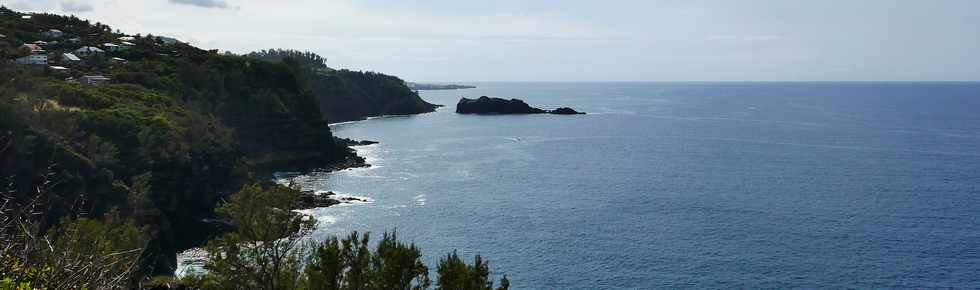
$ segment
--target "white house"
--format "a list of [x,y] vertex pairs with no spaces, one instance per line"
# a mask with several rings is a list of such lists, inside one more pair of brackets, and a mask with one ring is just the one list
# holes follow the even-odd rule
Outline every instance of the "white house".
[[96,85],[104,83],[109,81],[110,79],[104,76],[100,75],[87,75],[79,78],[78,81],[84,84],[92,85]]
[[111,62],[119,64],[127,64],[128,62],[128,60],[122,58],[116,57],[114,57],[110,59]]
[[106,51],[113,52],[122,50],[122,48],[118,45],[111,43],[106,43],[102,44],[102,46],[105,50]]
[[124,37],[119,37],[118,40],[127,42],[130,41],[134,41],[135,39],[135,37],[129,36],[122,36]]
[[18,64],[29,65],[46,65],[48,60],[47,54],[34,54],[23,57],[14,60],[14,63]]
[[81,61],[81,59],[77,56],[72,53],[63,53],[62,56],[62,62],[65,63],[77,63]]
[[75,54],[81,56],[99,55],[104,54],[105,51],[96,47],[85,46],[78,49],[74,51]]
[[41,33],[42,37],[53,39],[61,38],[64,36],[64,32],[61,31],[56,29],[50,29],[47,31],[45,31]]

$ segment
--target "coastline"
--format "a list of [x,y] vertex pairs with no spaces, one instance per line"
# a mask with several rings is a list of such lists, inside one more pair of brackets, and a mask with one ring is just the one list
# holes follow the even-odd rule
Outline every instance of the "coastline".
[[[370,154],[366,154],[364,148],[377,147],[379,142],[369,141],[374,143],[363,145],[350,145],[362,162],[335,165],[327,168],[303,172],[299,171],[281,171],[273,172],[266,178],[266,182],[287,186],[294,183],[295,179],[317,174],[331,174],[347,170],[366,169],[373,167],[369,162],[377,159]],[[300,188],[307,200],[318,200],[326,204],[322,206],[302,206],[291,210],[308,215],[318,209],[339,206],[366,204],[375,201],[370,198],[349,193],[332,191]],[[178,278],[190,275],[195,275],[204,273],[203,267],[207,258],[207,253],[202,247],[193,247],[176,252],[176,268],[173,275]],[[346,123],[366,121],[351,121]]]
[[368,121],[377,119],[399,117],[407,117],[427,114],[436,112],[442,108],[445,108],[445,105],[436,104],[434,109],[432,111],[426,112],[406,114],[389,114],[374,116],[365,117],[361,119],[355,120],[349,120],[337,122],[328,123],[328,127],[333,128],[336,126],[348,125],[360,122]]
[[303,194],[300,204],[292,210],[305,210],[335,206],[333,205],[366,202],[370,202],[369,199],[353,195],[343,194],[328,190],[322,190],[307,188],[302,188],[296,181],[296,179],[320,173],[327,174],[348,170],[360,168],[368,168],[372,167],[368,157],[364,156],[363,151],[359,148],[377,146],[379,142],[366,140],[358,141],[346,138],[338,138],[339,141],[346,142],[348,147],[352,149],[354,158],[345,162],[314,170],[286,171],[277,171],[272,173],[264,178],[267,182],[285,186],[296,186]]

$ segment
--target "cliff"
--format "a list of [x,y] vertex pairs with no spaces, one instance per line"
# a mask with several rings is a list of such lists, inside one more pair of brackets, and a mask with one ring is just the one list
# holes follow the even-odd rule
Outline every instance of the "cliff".
[[373,72],[363,72],[344,70],[319,73],[313,82],[313,92],[319,99],[321,112],[330,123],[358,120],[362,120],[368,117],[387,115],[402,115],[432,112],[439,106],[424,101],[418,94],[407,87],[404,81],[396,77]]
[[[0,33],[7,36],[0,46],[5,58],[17,45],[43,39],[39,32],[54,28],[65,32],[65,38],[79,38],[78,42],[64,41],[44,47],[53,56],[82,47],[121,42],[121,37],[131,44],[127,49],[86,56],[78,63],[51,60],[70,69],[66,72],[52,70],[46,66],[0,64],[0,183],[14,185],[5,192],[22,204],[38,199],[43,203],[37,216],[46,228],[67,217],[99,217],[115,209],[147,231],[149,238],[142,270],[154,274],[168,274],[174,270],[176,251],[200,245],[223,228],[213,223],[215,204],[246,182],[267,179],[272,171],[301,171],[363,165],[363,160],[332,134],[326,120],[334,120],[325,111],[344,119],[383,114],[411,113],[433,109],[396,78],[379,74],[338,71],[324,76],[313,74],[307,65],[294,61],[270,61],[203,50],[183,43],[164,43],[157,37],[113,33],[110,27],[71,17],[35,13],[29,20],[14,11],[4,10],[0,14]],[[103,75],[112,81],[92,86],[75,80],[87,75]],[[344,96],[355,100],[349,103],[329,101]],[[37,196],[38,188],[43,186],[50,195]],[[342,115],[348,105],[354,113]],[[125,64],[111,58],[126,58]]]
[[291,64],[299,68],[303,82],[308,84],[313,95],[318,99],[320,112],[325,120],[331,123],[360,120],[372,117],[387,115],[401,115],[425,113],[434,111],[438,106],[425,101],[402,80],[397,77],[374,72],[365,72],[345,70],[336,70],[327,66],[326,59],[314,53],[285,49],[272,49],[248,53],[247,57],[271,62]]

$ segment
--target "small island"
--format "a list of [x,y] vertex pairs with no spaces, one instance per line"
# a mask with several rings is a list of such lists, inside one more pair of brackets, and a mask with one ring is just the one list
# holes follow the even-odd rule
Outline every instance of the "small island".
[[406,86],[407,86],[412,90],[418,91],[421,90],[448,90],[471,89],[476,88],[476,86],[467,85],[447,84],[428,84],[422,83],[406,82]]
[[532,107],[522,100],[518,99],[509,99],[495,98],[484,96],[476,99],[463,98],[457,103],[456,113],[463,114],[539,114],[546,113],[562,115],[567,115],[586,114],[583,112],[579,112],[573,109],[566,107],[559,108],[554,110],[545,110]]

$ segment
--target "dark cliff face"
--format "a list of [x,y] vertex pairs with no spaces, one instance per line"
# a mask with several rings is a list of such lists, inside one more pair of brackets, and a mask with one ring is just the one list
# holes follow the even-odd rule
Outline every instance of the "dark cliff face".
[[523,101],[518,99],[513,99],[509,100],[498,98],[492,98],[485,96],[476,99],[462,98],[457,105],[456,112],[462,114],[535,114],[546,113],[546,111],[532,107]]
[[320,101],[320,110],[326,120],[331,123],[360,120],[370,117],[386,115],[402,115],[432,112],[439,106],[424,101],[418,94],[407,87],[404,81],[396,77],[372,72],[361,72],[345,70],[321,73],[314,77],[312,86],[313,92]]

